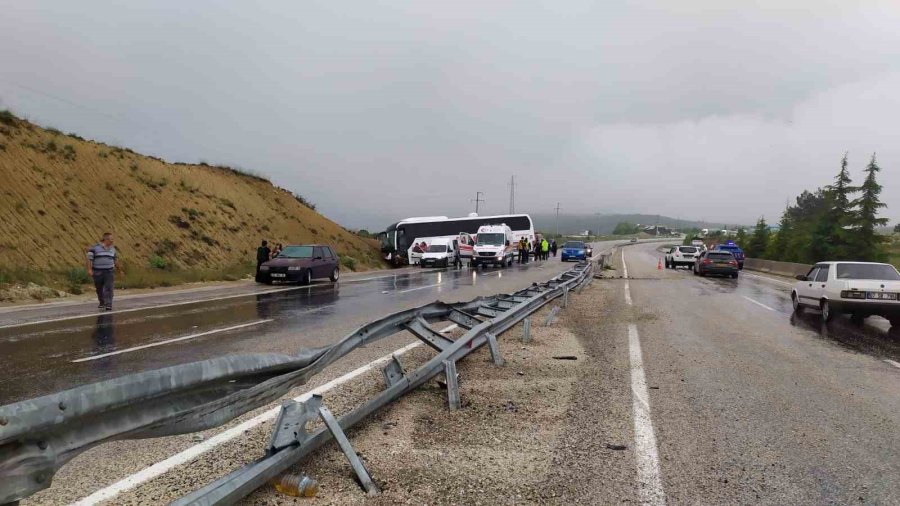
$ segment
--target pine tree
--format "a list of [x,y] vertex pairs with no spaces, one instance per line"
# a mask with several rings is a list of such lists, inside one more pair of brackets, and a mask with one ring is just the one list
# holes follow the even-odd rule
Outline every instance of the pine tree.
[[860,188],[860,197],[854,201],[853,205],[857,208],[856,227],[852,234],[854,259],[866,261],[878,261],[884,259],[885,254],[881,246],[883,238],[875,232],[878,226],[885,226],[888,222],[888,218],[878,218],[879,210],[887,206],[878,199],[883,187],[876,180],[880,168],[877,164],[874,153],[865,170],[866,177]]
[[790,240],[794,233],[794,228],[789,207],[786,207],[781,219],[778,232],[771,238],[767,255],[769,259],[780,261],[788,261],[788,251]]
[[848,168],[847,153],[845,153],[841,162],[841,168],[833,183],[825,188],[829,202],[829,208],[816,230],[818,239],[824,241],[830,251],[830,257],[837,259],[849,258],[851,254],[850,236],[852,232],[848,230],[853,225],[855,218],[853,211],[853,203],[851,196],[860,189],[852,186]]
[[743,249],[747,248],[747,237],[746,232],[744,228],[739,226],[738,229],[737,234],[735,238],[735,243]]
[[770,232],[763,216],[757,222],[753,233],[749,241],[748,247],[746,249],[746,255],[751,258],[762,258],[764,255],[768,246]]

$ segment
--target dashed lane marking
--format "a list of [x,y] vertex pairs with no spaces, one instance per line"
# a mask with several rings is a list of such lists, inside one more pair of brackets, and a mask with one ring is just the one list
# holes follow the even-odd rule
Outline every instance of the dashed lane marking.
[[745,270],[742,274],[744,276],[748,276],[768,281],[786,286],[793,286],[793,284],[788,282],[775,279],[767,276],[763,276],[746,272]]
[[751,298],[746,296],[741,296],[752,303],[771,311],[777,311],[777,310],[773,308],[759,302],[754,299]]
[[111,356],[123,354],[145,349],[183,341],[213,334],[235,330],[258,325],[269,322],[274,321],[273,319],[265,319],[247,323],[188,335],[163,341],[138,346],[115,351],[74,360],[70,362],[77,363],[91,361]]

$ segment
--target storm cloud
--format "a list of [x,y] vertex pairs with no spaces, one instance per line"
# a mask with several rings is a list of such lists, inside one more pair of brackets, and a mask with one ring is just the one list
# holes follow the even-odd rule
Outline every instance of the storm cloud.
[[484,213],[507,211],[510,175],[518,178],[517,211],[547,213],[560,202],[564,212],[640,212],[727,222],[753,222],[760,215],[776,220],[789,197],[828,183],[848,150],[855,177],[874,151],[878,153],[888,217],[900,218],[900,146],[896,135],[900,106],[900,3],[803,1],[739,2],[287,2],[158,2],[0,2],[0,105],[43,124],[174,161],[208,161],[242,166],[268,175],[277,184],[307,196],[328,216],[347,226],[376,229],[405,216],[468,213],[477,190],[485,193]]

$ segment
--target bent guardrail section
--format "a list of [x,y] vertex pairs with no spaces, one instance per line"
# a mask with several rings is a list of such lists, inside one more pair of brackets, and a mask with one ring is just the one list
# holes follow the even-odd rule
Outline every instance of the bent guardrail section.
[[[444,371],[447,376],[450,408],[458,407],[458,392],[454,393],[456,362],[486,343],[490,343],[495,362],[501,361],[496,345],[496,336],[504,332],[553,299],[560,297],[567,298],[569,291],[592,281],[593,268],[591,263],[581,263],[571,270],[546,283],[532,286],[509,296],[496,298],[500,304],[482,304],[474,314],[463,315],[468,320],[464,322],[453,312],[447,318],[468,330],[465,334],[441,349],[437,355],[414,371],[397,375],[378,395],[338,419],[340,429],[345,430]],[[283,405],[282,416],[276,426],[272,441],[281,440],[281,445],[271,445],[263,457],[172,503],[176,506],[197,505],[231,504],[246,496],[283,472],[313,451],[332,439],[332,432],[325,427],[309,434],[304,427],[311,418],[303,415],[290,417],[284,425],[289,428],[290,440],[278,438],[283,419],[291,412],[307,413],[316,409],[320,399],[312,398],[312,408],[295,406],[290,400]],[[390,362],[385,370],[385,378],[394,366]],[[475,314],[489,318],[484,320],[474,319]]]
[[[395,398],[423,383],[439,372],[442,361],[459,359],[471,350],[462,348],[471,342],[473,349],[507,329],[547,302],[591,278],[592,265],[583,263],[543,284],[535,285],[510,295],[500,295],[452,304],[436,302],[392,314],[359,328],[331,347],[301,350],[297,355],[258,354],[223,357],[134,374],[0,407],[0,504],[17,501],[49,486],[56,471],[75,456],[100,443],[123,439],[138,439],[195,432],[221,425],[251,410],[272,402],[358,347],[406,330],[439,352],[428,369],[407,375],[365,406],[340,419],[340,426],[346,428]],[[432,330],[430,324],[449,319],[468,331],[464,337],[453,341]],[[253,490],[248,483],[229,492],[226,497],[242,497]],[[328,440],[326,435],[319,434],[312,437],[317,446]],[[307,449],[302,454],[279,452],[273,455],[306,455]]]

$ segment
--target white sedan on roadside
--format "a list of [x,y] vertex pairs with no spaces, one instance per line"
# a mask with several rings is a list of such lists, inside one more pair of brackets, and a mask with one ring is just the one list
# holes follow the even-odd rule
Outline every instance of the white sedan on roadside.
[[828,323],[838,314],[850,314],[853,322],[860,323],[867,317],[874,315],[881,316],[891,321],[892,326],[900,328],[900,274],[895,267],[889,264],[864,262],[821,262],[814,265],[808,274],[795,276],[798,281],[792,290],[791,295],[794,312],[801,313],[807,307],[820,309],[822,321]]

